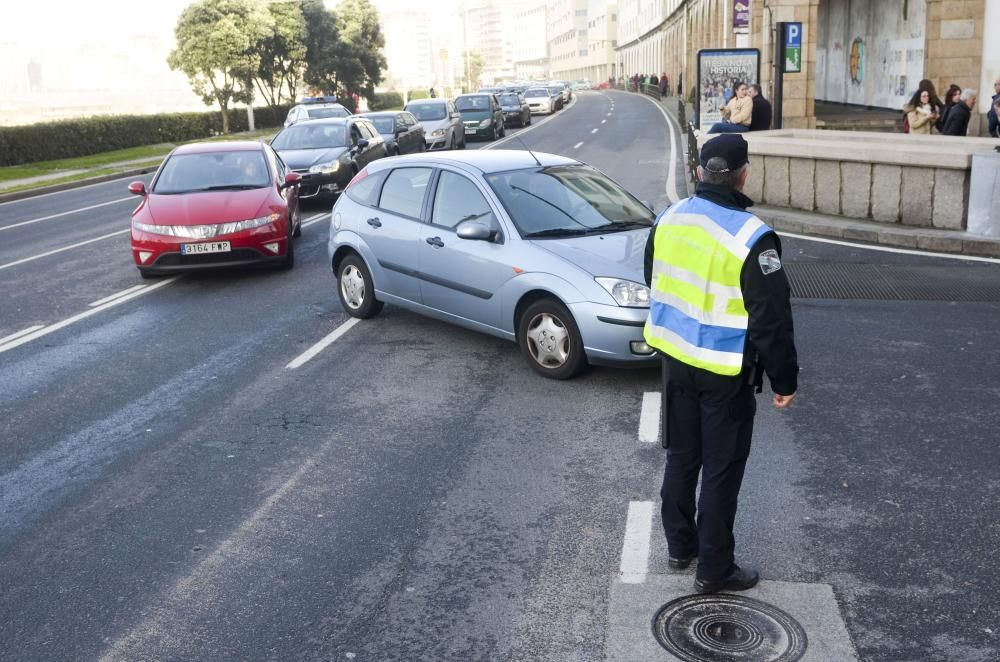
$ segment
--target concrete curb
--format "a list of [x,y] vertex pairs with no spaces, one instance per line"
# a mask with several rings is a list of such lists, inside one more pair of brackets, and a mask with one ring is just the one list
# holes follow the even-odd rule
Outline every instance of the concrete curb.
[[45,186],[4,194],[0,194],[0,203],[20,200],[45,194],[69,190],[81,187],[154,172],[158,166],[141,167],[101,176],[82,179],[55,185]]
[[1000,258],[1000,240],[977,237],[966,232],[883,224],[763,205],[756,205],[750,210],[777,230],[791,233],[897,248],[982,257]]

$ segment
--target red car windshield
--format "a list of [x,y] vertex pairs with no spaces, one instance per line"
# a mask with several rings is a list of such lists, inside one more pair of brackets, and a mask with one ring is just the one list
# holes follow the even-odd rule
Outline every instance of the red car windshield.
[[236,151],[232,152],[213,152],[172,155],[164,165],[153,186],[152,192],[156,194],[174,194],[204,191],[254,189],[270,186],[270,176],[263,153],[259,151]]

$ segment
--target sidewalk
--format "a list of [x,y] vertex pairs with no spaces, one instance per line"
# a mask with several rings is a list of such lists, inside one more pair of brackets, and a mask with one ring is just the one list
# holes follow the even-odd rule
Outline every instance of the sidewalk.
[[[889,247],[1000,259],[1000,239],[982,237],[958,230],[944,230],[885,223],[763,205],[758,205],[751,208],[757,215],[778,231]],[[666,97],[660,100],[666,111],[677,119],[678,97]],[[685,176],[689,186],[689,192],[693,193],[690,170],[686,169]],[[681,140],[685,153],[684,163],[687,164],[687,140]],[[688,104],[686,117],[690,119],[692,110]]]

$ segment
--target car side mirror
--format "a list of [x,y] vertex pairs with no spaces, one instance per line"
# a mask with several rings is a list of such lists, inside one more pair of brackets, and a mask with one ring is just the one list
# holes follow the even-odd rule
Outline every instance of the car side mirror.
[[493,240],[495,233],[486,225],[477,221],[467,221],[458,225],[456,232],[458,237],[463,239],[472,240],[489,241]]
[[363,139],[359,139],[355,146],[359,149],[364,149],[368,147],[370,143],[368,139],[362,138]]
[[128,191],[132,194],[145,196],[147,192],[144,182],[140,181],[134,181],[128,185]]
[[285,174],[284,184],[283,184],[282,188],[287,188],[299,184],[302,178],[300,174],[292,172]]

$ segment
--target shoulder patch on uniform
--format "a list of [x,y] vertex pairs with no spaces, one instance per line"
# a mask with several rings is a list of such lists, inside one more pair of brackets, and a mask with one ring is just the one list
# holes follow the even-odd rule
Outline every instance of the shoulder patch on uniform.
[[780,258],[777,251],[773,249],[769,249],[760,253],[758,259],[760,267],[765,276],[778,271],[782,268]]

